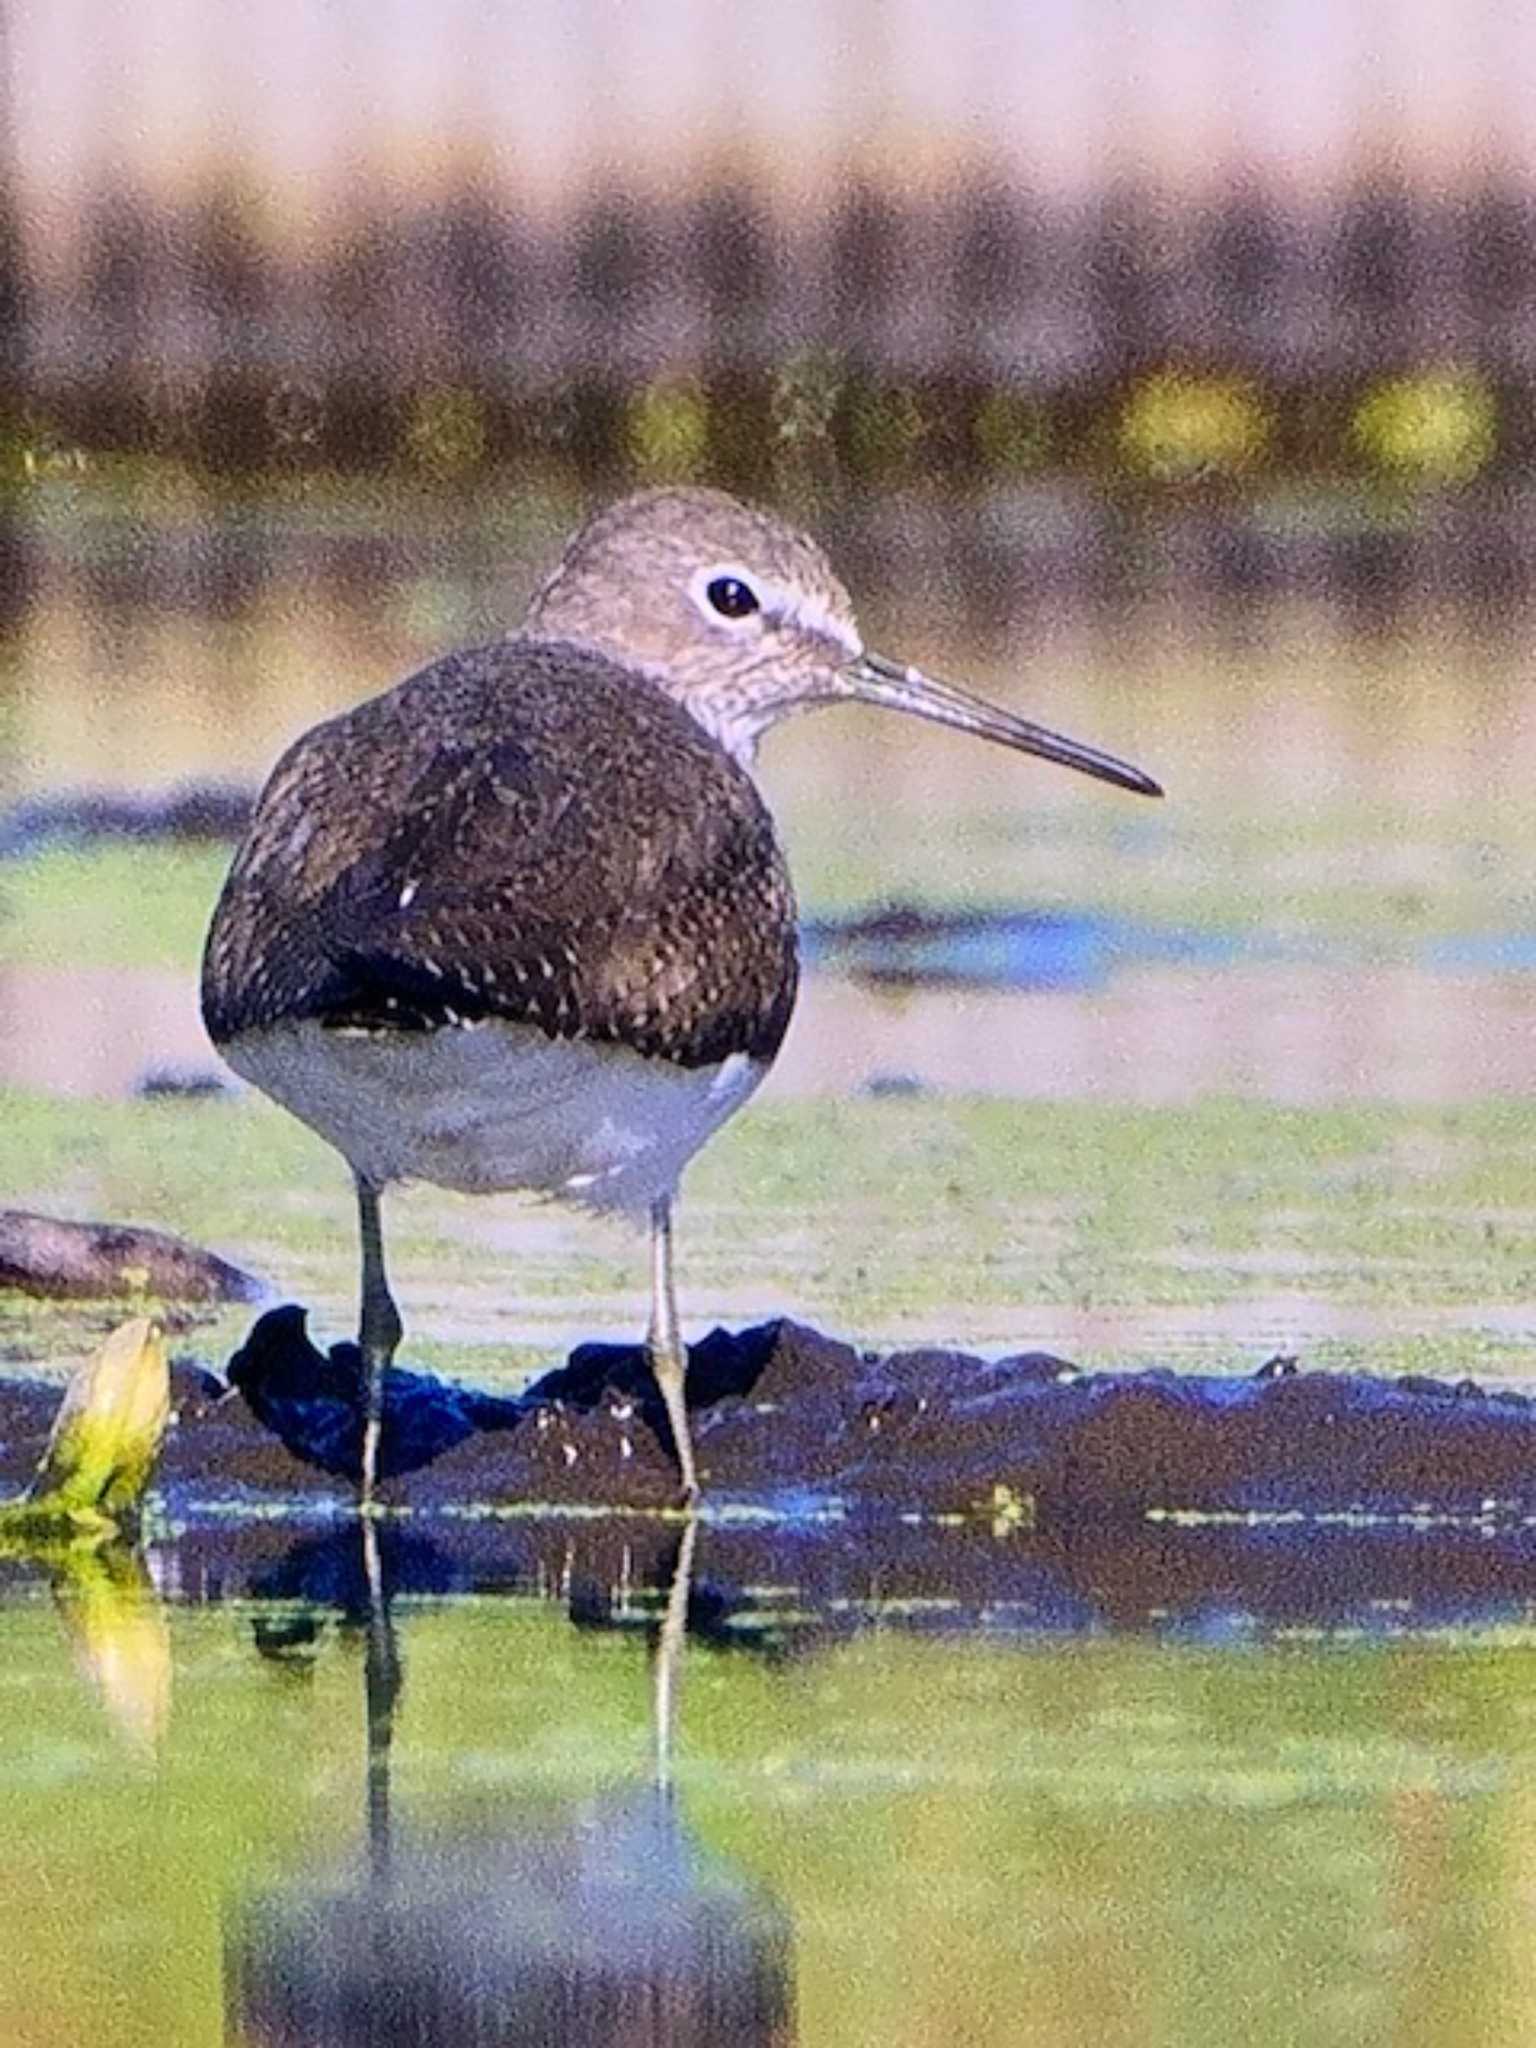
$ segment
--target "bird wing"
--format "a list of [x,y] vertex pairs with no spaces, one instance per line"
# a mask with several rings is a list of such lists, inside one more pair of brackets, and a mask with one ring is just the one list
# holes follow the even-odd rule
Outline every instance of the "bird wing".
[[510,644],[454,657],[308,735],[282,761],[263,795],[216,916],[205,961],[205,1014],[216,1039],[283,1017],[309,1016],[341,1029],[420,1031],[496,1018],[537,1026],[552,1038],[611,1039],[694,1066],[742,1051],[771,1058],[786,1025],[795,982],[793,899],[770,819],[750,780],[675,703],[596,656]]

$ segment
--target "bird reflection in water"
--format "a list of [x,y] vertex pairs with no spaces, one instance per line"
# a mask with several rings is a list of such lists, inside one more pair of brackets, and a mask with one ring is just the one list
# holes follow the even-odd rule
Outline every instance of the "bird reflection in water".
[[233,1909],[226,1928],[227,2040],[247,2048],[434,2048],[533,2048],[788,2048],[794,2037],[790,1922],[776,1900],[691,1841],[679,1813],[673,1778],[674,1735],[697,1522],[683,1531],[654,1652],[652,1766],[647,1777],[588,1804],[563,1823],[539,1819],[514,1833],[402,1843],[390,1815],[390,1756],[401,1671],[374,1521],[359,1529],[367,1591],[367,1855],[364,1868],[266,1891]]

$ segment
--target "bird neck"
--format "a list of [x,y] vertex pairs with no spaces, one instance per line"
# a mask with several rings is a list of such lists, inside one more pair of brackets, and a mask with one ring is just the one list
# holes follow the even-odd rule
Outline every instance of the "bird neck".
[[555,633],[524,627],[526,637],[557,641],[616,664],[643,686],[653,687],[682,707],[718,746],[746,771],[755,774],[757,746],[763,733],[798,707],[796,700],[773,700],[753,678],[698,680],[663,664],[646,661],[605,642],[601,637],[569,632]]
[[717,684],[692,690],[657,676],[658,685],[693,717],[712,739],[746,771],[755,775],[757,748],[764,731],[785,716],[792,706],[767,704],[744,688],[738,693]]

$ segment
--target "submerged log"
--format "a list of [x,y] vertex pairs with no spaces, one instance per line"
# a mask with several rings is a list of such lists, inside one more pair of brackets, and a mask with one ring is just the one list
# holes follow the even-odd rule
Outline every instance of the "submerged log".
[[0,860],[31,856],[54,846],[78,846],[106,840],[140,843],[230,842],[239,836],[250,813],[253,792],[226,782],[191,783],[163,794],[130,794],[93,790],[34,796],[0,812]]
[[18,1210],[0,1210],[0,1287],[39,1297],[82,1300],[148,1297],[173,1301],[253,1303],[264,1293],[261,1281],[217,1256],[170,1234],[130,1225],[71,1221]]

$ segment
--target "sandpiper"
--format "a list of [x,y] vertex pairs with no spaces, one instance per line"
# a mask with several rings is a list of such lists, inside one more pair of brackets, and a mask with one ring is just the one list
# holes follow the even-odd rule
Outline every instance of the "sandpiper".
[[201,987],[205,1025],[231,1066],[327,1139],[352,1167],[361,1228],[361,1348],[368,1387],[360,1493],[370,1503],[377,1469],[382,1380],[402,1325],[386,1276],[379,1201],[388,1184],[413,1177],[461,1191],[523,1190],[650,1220],[652,1304],[647,1344],[689,1500],[698,1494],[673,1277],[671,1214],[682,1168],[761,1082],[786,1032],[798,981],[795,901],[774,824],[751,774],[759,738],[792,711],[856,700],[914,714],[1154,796],[1159,787],[1139,770],[866,649],[849,596],[816,543],[772,514],[706,488],[642,491],[599,511],[575,534],[514,634],[449,656],[298,738],[271,773],[225,884],[208,934]]

